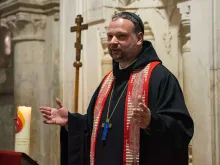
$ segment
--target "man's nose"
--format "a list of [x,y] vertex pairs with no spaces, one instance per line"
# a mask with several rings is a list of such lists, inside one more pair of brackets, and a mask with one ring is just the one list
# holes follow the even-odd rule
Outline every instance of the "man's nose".
[[114,36],[113,36],[110,41],[109,43],[112,44],[117,44],[118,43],[118,39]]

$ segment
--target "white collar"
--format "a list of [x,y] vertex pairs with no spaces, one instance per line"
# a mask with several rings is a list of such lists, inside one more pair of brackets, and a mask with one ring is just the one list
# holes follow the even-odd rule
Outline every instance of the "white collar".
[[130,64],[123,68],[120,66],[120,63],[119,65],[119,69],[122,70],[127,68],[133,64],[137,59],[137,58],[130,63]]

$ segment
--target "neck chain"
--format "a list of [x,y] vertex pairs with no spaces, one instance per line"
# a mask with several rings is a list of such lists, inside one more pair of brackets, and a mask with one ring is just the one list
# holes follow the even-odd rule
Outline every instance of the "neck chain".
[[115,105],[113,110],[110,116],[109,115],[110,105],[112,97],[112,95],[114,91],[114,85],[112,90],[111,92],[110,97],[110,98],[108,106],[108,108],[106,120],[110,121],[111,118],[114,113],[117,106],[121,98],[124,93],[126,88],[127,88],[128,84],[128,83],[127,81],[126,85],[123,90],[118,100],[117,101],[116,105]]
[[103,124],[102,122],[102,126],[104,129],[102,135],[102,140],[105,141],[107,137],[108,129],[112,127],[112,123],[111,125],[110,120],[115,111],[116,108],[122,96],[125,91],[125,90],[128,85],[128,81],[122,92],[118,100],[117,101],[116,105],[115,105],[113,110],[110,116],[109,115],[110,104],[112,97],[112,96],[114,89],[114,85],[116,84],[114,84],[111,92],[109,101],[107,115],[106,120]]

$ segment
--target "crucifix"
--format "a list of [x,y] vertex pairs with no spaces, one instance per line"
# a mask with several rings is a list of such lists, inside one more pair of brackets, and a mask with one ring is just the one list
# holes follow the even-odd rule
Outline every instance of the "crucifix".
[[74,104],[75,102],[74,110],[77,114],[78,111],[78,101],[79,85],[79,68],[82,67],[82,63],[80,61],[80,56],[81,50],[83,47],[81,43],[81,31],[84,30],[88,29],[88,24],[82,24],[83,20],[83,17],[81,15],[77,15],[77,16],[75,20],[76,26],[71,27],[70,31],[72,32],[76,32],[76,41],[75,45],[76,51],[76,60],[73,64],[73,65],[76,69],[75,90],[75,100]]
[[102,140],[105,141],[107,137],[108,129],[112,127],[112,124],[110,123],[110,119],[107,118],[105,122],[103,123],[102,124],[102,128],[104,128],[102,135]]

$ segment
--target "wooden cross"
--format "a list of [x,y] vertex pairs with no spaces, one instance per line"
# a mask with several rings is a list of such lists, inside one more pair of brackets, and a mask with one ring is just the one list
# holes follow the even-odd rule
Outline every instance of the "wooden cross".
[[81,43],[81,31],[84,30],[88,29],[88,24],[83,24],[82,26],[83,18],[81,15],[77,15],[76,20],[75,18],[75,23],[78,25],[71,27],[70,31],[72,32],[76,32],[76,41],[75,45],[76,51],[76,60],[73,64],[74,67],[76,67],[76,72],[75,89],[75,106],[74,110],[77,114],[78,110],[78,101],[79,85],[79,68],[82,67],[82,63],[80,62],[80,58],[81,50],[83,47]]

